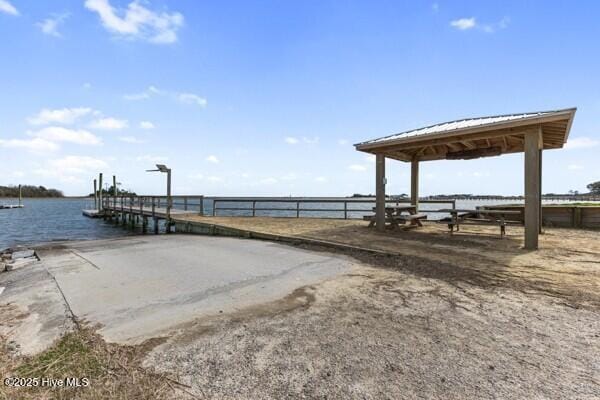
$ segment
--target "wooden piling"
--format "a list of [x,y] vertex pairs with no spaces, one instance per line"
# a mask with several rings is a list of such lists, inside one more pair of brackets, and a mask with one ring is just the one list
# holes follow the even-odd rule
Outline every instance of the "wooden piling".
[[99,186],[99,198],[98,196],[99,203],[99,207],[98,211],[100,211],[103,209],[102,194],[103,175],[102,173],[99,173],[99,182],[98,180]]
[[97,183],[97,179],[95,179],[93,180],[94,192],[94,209],[97,210],[98,210],[98,200]]

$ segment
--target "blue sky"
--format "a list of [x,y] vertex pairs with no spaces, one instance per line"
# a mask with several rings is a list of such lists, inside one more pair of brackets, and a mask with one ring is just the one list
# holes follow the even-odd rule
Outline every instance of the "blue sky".
[[[497,114],[579,107],[566,149],[544,152],[544,192],[584,191],[587,183],[600,179],[600,40],[600,5],[596,2],[531,2],[267,1],[176,1],[59,0],[47,1],[0,0],[0,185],[24,183],[55,187],[70,195],[89,194],[95,173],[116,174],[123,186],[148,195],[164,191],[164,176],[143,172],[161,161],[173,168],[173,185],[176,194],[237,195],[343,195],[374,192],[374,164],[371,158],[354,150],[353,143],[447,120]],[[421,193],[521,194],[523,190],[523,155],[518,154],[470,161],[442,161],[422,163]],[[388,160],[388,193],[409,192],[409,165]]]

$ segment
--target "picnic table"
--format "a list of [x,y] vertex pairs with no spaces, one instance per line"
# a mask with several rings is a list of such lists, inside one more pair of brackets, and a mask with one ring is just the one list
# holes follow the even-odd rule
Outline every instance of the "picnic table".
[[500,232],[502,238],[505,234],[505,228],[507,224],[516,224],[519,222],[507,220],[507,217],[521,214],[521,211],[513,210],[504,210],[470,209],[442,209],[438,212],[445,212],[451,215],[450,220],[446,219],[439,221],[442,223],[447,223],[451,235],[454,231],[454,226],[458,232],[460,224],[464,224],[487,225],[492,224],[500,226]]
[[[426,215],[417,213],[417,207],[412,205],[407,205],[403,206],[398,205],[394,206],[385,206],[386,222],[393,228],[399,227],[400,221],[403,225],[408,222],[410,226],[415,227],[423,226],[421,220],[426,219]],[[374,226],[376,221],[375,216],[371,215],[372,216],[364,216],[364,220],[370,220],[369,227]],[[373,211],[376,211],[376,207],[373,207]]]

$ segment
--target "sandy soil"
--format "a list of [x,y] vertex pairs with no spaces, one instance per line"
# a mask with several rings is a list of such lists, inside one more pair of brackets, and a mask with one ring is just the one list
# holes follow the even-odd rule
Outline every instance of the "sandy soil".
[[[507,239],[500,239],[497,228],[468,227],[450,238],[444,226],[431,224],[417,230],[376,232],[361,221],[251,218],[195,218],[208,223],[274,234],[320,239],[382,251],[381,255],[358,250],[339,250],[337,256],[351,258],[355,265],[348,273],[297,289],[280,300],[197,318],[176,327],[172,334],[136,351],[148,373],[171,377],[177,384],[164,393],[172,398],[251,399],[307,398],[311,399],[600,399],[600,232],[549,228],[541,238],[541,249],[535,253],[522,250],[522,229],[509,227]],[[111,377],[115,385],[143,385],[138,377]],[[331,248],[302,245],[309,250],[332,252]],[[60,393],[63,398],[72,398],[67,392]]]
[[[396,255],[375,256],[357,252],[350,254],[364,263],[344,276],[297,290],[283,300],[229,314],[208,317],[180,327],[180,331],[149,354],[144,365],[179,375],[179,380],[191,386],[190,391],[201,398],[357,398],[364,399],[462,398],[600,399],[600,232],[548,229],[539,252],[526,252],[520,249],[520,231],[512,227],[507,239],[500,240],[496,231],[471,228],[451,238],[437,225],[407,232],[388,232],[380,234],[350,220],[312,230],[310,222],[299,225],[290,220],[273,221],[259,221],[265,231],[286,234],[286,224],[291,224],[297,234],[388,250]],[[239,227],[250,222],[225,219],[224,223]]]

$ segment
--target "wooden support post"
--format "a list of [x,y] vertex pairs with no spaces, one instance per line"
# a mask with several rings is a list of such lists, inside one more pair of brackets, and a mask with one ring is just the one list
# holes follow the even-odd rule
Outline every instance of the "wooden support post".
[[97,210],[99,209],[98,204],[98,196],[97,185],[97,181],[95,178],[93,182],[94,186],[94,209]]
[[166,221],[166,233],[171,233],[171,209],[173,204],[171,192],[171,169],[167,169],[167,200]]
[[103,175],[102,173],[99,173],[99,182],[98,180],[99,186],[99,211],[103,210],[103,204],[102,197],[103,199],[102,193]]
[[300,216],[300,203],[298,202],[296,202],[296,218],[299,218]]
[[154,217],[153,219],[154,229],[154,233],[157,234],[159,233],[159,225],[158,218]]
[[22,187],[20,183],[18,186],[18,204],[20,208],[22,204]]
[[376,157],[376,226],[377,230],[381,231],[385,231],[385,203],[386,205],[385,190],[386,181],[385,174],[385,156],[382,154],[377,154]]
[[418,212],[419,204],[419,161],[417,158],[413,158],[411,162],[411,205],[416,206],[416,212]]
[[133,205],[133,197],[130,197],[129,212],[129,221],[132,229],[134,227],[135,221],[134,223]]
[[200,208],[199,213],[200,211],[199,215],[202,216],[204,215],[204,198],[202,195],[199,200],[200,203],[199,208]]
[[582,217],[581,213],[582,209],[578,206],[574,206],[573,211],[573,227],[577,228],[581,228],[582,224]]
[[524,138],[524,165],[525,175],[524,179],[525,187],[525,249],[534,250],[538,248],[538,240],[540,220],[540,187],[540,164],[539,160],[542,138],[541,126],[538,130],[525,133]]
[[542,142],[542,147],[539,151],[539,234],[543,234],[543,214],[542,193],[542,173],[543,169],[542,168],[543,144]]
[[186,197],[184,197],[184,210],[187,211],[188,209],[188,198]]
[[344,219],[348,219],[348,218],[347,201],[344,201]]
[[118,192],[116,179],[116,175],[113,175],[113,190],[114,202],[113,200],[114,210],[112,211],[116,211],[117,203],[117,198]]
[[252,217],[255,217],[256,213],[256,201],[253,201],[252,204]]

